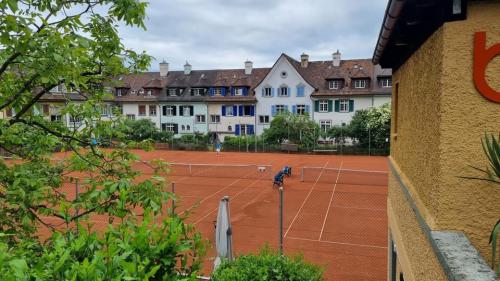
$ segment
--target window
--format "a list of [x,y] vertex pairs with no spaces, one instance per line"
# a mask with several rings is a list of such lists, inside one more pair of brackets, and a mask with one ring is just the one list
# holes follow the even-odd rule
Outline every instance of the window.
[[253,113],[253,106],[249,105],[245,105],[247,106],[243,106],[243,116],[251,116],[255,115]]
[[186,125],[186,130],[189,131],[190,131],[190,125]]
[[175,108],[177,107],[173,106],[163,106],[163,115],[166,116],[174,116],[176,115]]
[[226,106],[226,116],[234,116],[238,114],[234,112],[233,107],[234,106]]
[[187,116],[191,116],[191,113],[190,106],[183,106],[182,108],[183,112],[182,110],[182,116],[186,117]]
[[70,114],[70,123],[80,123],[82,121],[82,117],[78,116],[71,116]]
[[166,124],[162,124],[162,127],[164,131],[171,132],[175,132],[175,124],[173,123],[164,123]]
[[306,113],[306,105],[297,105],[296,108],[296,114],[301,115],[307,114]]
[[121,105],[116,105],[115,107],[115,111],[120,114],[123,114],[123,106]]
[[276,113],[278,114],[283,113],[287,110],[286,109],[285,105],[276,105]]
[[66,90],[65,86],[66,85],[62,84],[57,86],[53,88],[52,88],[51,92],[55,93],[60,94],[64,93]]
[[204,89],[202,88],[193,88],[192,91],[192,95],[195,96],[203,96],[204,94]]
[[145,95],[149,96],[152,96],[152,90],[147,90],[147,94]]
[[272,97],[272,89],[271,87],[268,87],[264,88],[264,97]]
[[205,115],[196,115],[195,118],[196,123],[205,123]]
[[123,96],[122,95],[122,89],[117,89],[116,91],[116,95],[119,97]]
[[329,83],[329,89],[340,89],[341,87],[341,80],[330,80]]
[[214,91],[214,95],[218,96],[222,95],[222,88],[215,88]]
[[177,96],[177,90],[174,88],[169,88],[167,91],[167,96]]
[[102,105],[101,107],[100,105],[101,116],[108,116],[109,114],[109,107],[106,105]]
[[385,88],[392,87],[392,79],[390,78],[384,78],[380,79],[380,81],[381,87]]
[[326,100],[323,100],[319,101],[319,112],[328,112],[328,101]]
[[144,95],[144,89],[140,89],[139,92],[140,95]]
[[220,123],[220,115],[212,115],[210,116],[211,118],[211,123]]
[[233,131],[232,128],[233,127],[229,125],[228,127],[228,131],[231,132]]
[[358,89],[359,88],[366,88],[366,80],[354,80],[354,87]]
[[286,78],[287,76],[287,72],[285,71],[281,71],[280,75],[282,79],[283,78]]
[[349,100],[347,99],[340,99],[339,102],[339,111],[342,112],[349,112]]
[[182,125],[181,128],[182,131],[185,131],[186,127],[185,129],[185,125]]
[[321,131],[326,132],[330,129],[332,125],[332,121],[330,120],[322,120],[321,119],[320,124]]
[[241,124],[240,127],[240,134],[241,136],[248,135],[249,131],[249,125],[243,124]]
[[157,114],[157,109],[156,105],[149,105],[149,115],[152,116],[156,116]]
[[238,96],[242,96],[243,94],[243,88],[234,88],[234,95]]
[[278,95],[281,97],[287,97],[289,94],[288,87],[284,86],[280,87],[279,90]]
[[144,105],[139,105],[138,108],[139,116],[145,116],[146,114],[146,106]]
[[135,114],[128,114],[126,115],[127,119],[131,120],[135,120]]
[[259,118],[259,123],[262,124],[269,124],[269,119],[270,121],[269,115],[260,115]]
[[51,115],[50,117],[52,122],[61,122],[62,120],[62,116],[60,115]]

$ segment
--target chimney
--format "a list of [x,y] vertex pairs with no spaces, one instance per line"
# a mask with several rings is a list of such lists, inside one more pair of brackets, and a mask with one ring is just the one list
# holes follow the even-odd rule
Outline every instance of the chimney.
[[301,58],[301,67],[305,68],[309,67],[308,66],[309,55],[308,55],[304,53],[303,53],[300,58]]
[[249,61],[248,59],[245,63],[245,75],[251,75],[253,68],[253,62]]
[[340,66],[341,58],[341,54],[337,48],[337,51],[336,52],[332,54],[333,64],[333,66],[337,67]]
[[169,63],[165,62],[165,60],[163,60],[160,64],[159,62],[160,76],[161,77],[166,77],[168,73],[169,69]]
[[186,64],[184,66],[184,74],[189,75],[191,73],[192,67],[186,60]]

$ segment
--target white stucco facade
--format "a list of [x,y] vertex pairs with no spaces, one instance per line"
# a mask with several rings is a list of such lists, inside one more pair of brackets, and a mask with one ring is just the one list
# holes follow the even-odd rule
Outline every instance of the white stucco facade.
[[[173,136],[178,137],[188,134],[206,134],[208,131],[207,104],[202,102],[188,102],[184,103],[180,102],[174,103],[161,103],[159,111],[159,121],[161,130],[165,130],[170,131],[172,127],[169,125],[175,124],[177,128],[177,133]],[[168,110],[163,107],[175,107],[175,112]]]
[[[157,128],[160,128],[160,107],[156,101],[149,103],[121,103],[122,109],[122,115],[130,119],[140,120],[141,119],[149,119],[155,124]],[[140,112],[140,108],[144,109],[144,111]]]
[[255,104],[243,103],[210,103],[208,106],[208,121],[209,123],[208,128],[210,133],[217,133],[219,140],[223,141],[225,136],[247,135],[251,135],[255,134],[256,111]]
[[[269,127],[274,115],[279,111],[275,106],[284,106],[286,110],[292,112],[297,105],[303,105],[306,111],[311,115],[312,103],[310,96],[314,90],[286,59],[284,56],[281,56],[268,74],[260,84],[255,89],[257,101],[256,112],[256,131],[257,135],[262,134],[263,130]],[[288,87],[288,96],[280,96],[279,92],[281,87]],[[299,87],[303,87],[303,92],[299,95]],[[266,118],[265,122],[261,122],[262,117]],[[271,94],[266,88],[271,89]],[[269,120],[267,123],[267,117]]]

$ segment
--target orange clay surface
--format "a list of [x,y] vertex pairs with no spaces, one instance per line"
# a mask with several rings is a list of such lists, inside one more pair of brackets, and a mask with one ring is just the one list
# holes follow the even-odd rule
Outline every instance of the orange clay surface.
[[[309,180],[304,182],[300,181],[300,168],[305,166],[375,171],[387,171],[387,159],[383,157],[287,154],[265,153],[241,153],[223,152],[219,155],[213,152],[193,152],[156,150],[151,152],[133,151],[144,160],[161,159],[174,163],[215,164],[249,164],[272,165],[272,175],[287,165],[292,167],[293,176],[285,178],[284,189],[284,254],[302,254],[306,261],[325,267],[325,278],[331,281],[386,280],[387,256],[387,217],[386,208],[387,186],[354,185],[336,183],[335,176],[330,180]],[[168,175],[167,180],[174,182],[177,199],[176,212],[180,213],[190,208],[189,222],[194,224],[204,237],[211,242],[204,265],[204,275],[210,275],[215,255],[214,242],[215,235],[214,222],[216,218],[220,199],[226,195],[230,197],[230,209],[233,232],[233,245],[235,254],[255,253],[267,243],[277,250],[279,239],[279,193],[272,185],[272,180],[268,177],[246,179],[223,176],[211,177],[208,171],[201,176]],[[105,217],[92,216],[92,223],[104,225],[108,222]],[[149,169],[144,165],[144,173]],[[362,177],[366,175],[348,175]]]

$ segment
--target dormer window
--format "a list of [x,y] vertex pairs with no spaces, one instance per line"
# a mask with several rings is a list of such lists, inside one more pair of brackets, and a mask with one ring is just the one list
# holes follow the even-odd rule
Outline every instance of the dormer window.
[[191,95],[194,96],[203,96],[204,94],[204,89],[202,88],[192,88],[191,91]]
[[219,96],[223,95],[222,94],[222,88],[215,88],[214,91],[214,95]]
[[121,90],[120,88],[116,90],[116,95],[117,97],[121,97],[122,95],[122,88]]
[[177,90],[175,88],[171,88],[167,90],[167,95],[170,96],[176,96],[177,94]]
[[328,82],[329,88],[329,89],[333,90],[337,90],[341,88],[342,88],[342,80],[338,79],[334,79],[336,80],[331,80]]
[[234,95],[237,96],[242,96],[243,94],[243,88],[234,88]]
[[382,78],[381,77],[380,82],[381,87],[386,88],[392,87],[392,78]]
[[137,91],[136,90],[132,90],[131,93],[131,95],[136,95]]
[[148,96],[152,96],[152,90],[147,90],[146,95]]
[[53,92],[55,94],[63,94],[66,90],[65,86],[66,85],[62,84],[57,86],[53,88],[52,88],[51,92]]
[[140,89],[139,92],[140,95],[144,95],[144,89]]
[[289,90],[287,86],[282,86],[279,88],[278,95],[278,96],[283,97],[288,97],[289,95]]
[[358,80],[354,80],[354,88],[359,89],[367,88],[366,87],[367,83],[365,79],[356,79]]

